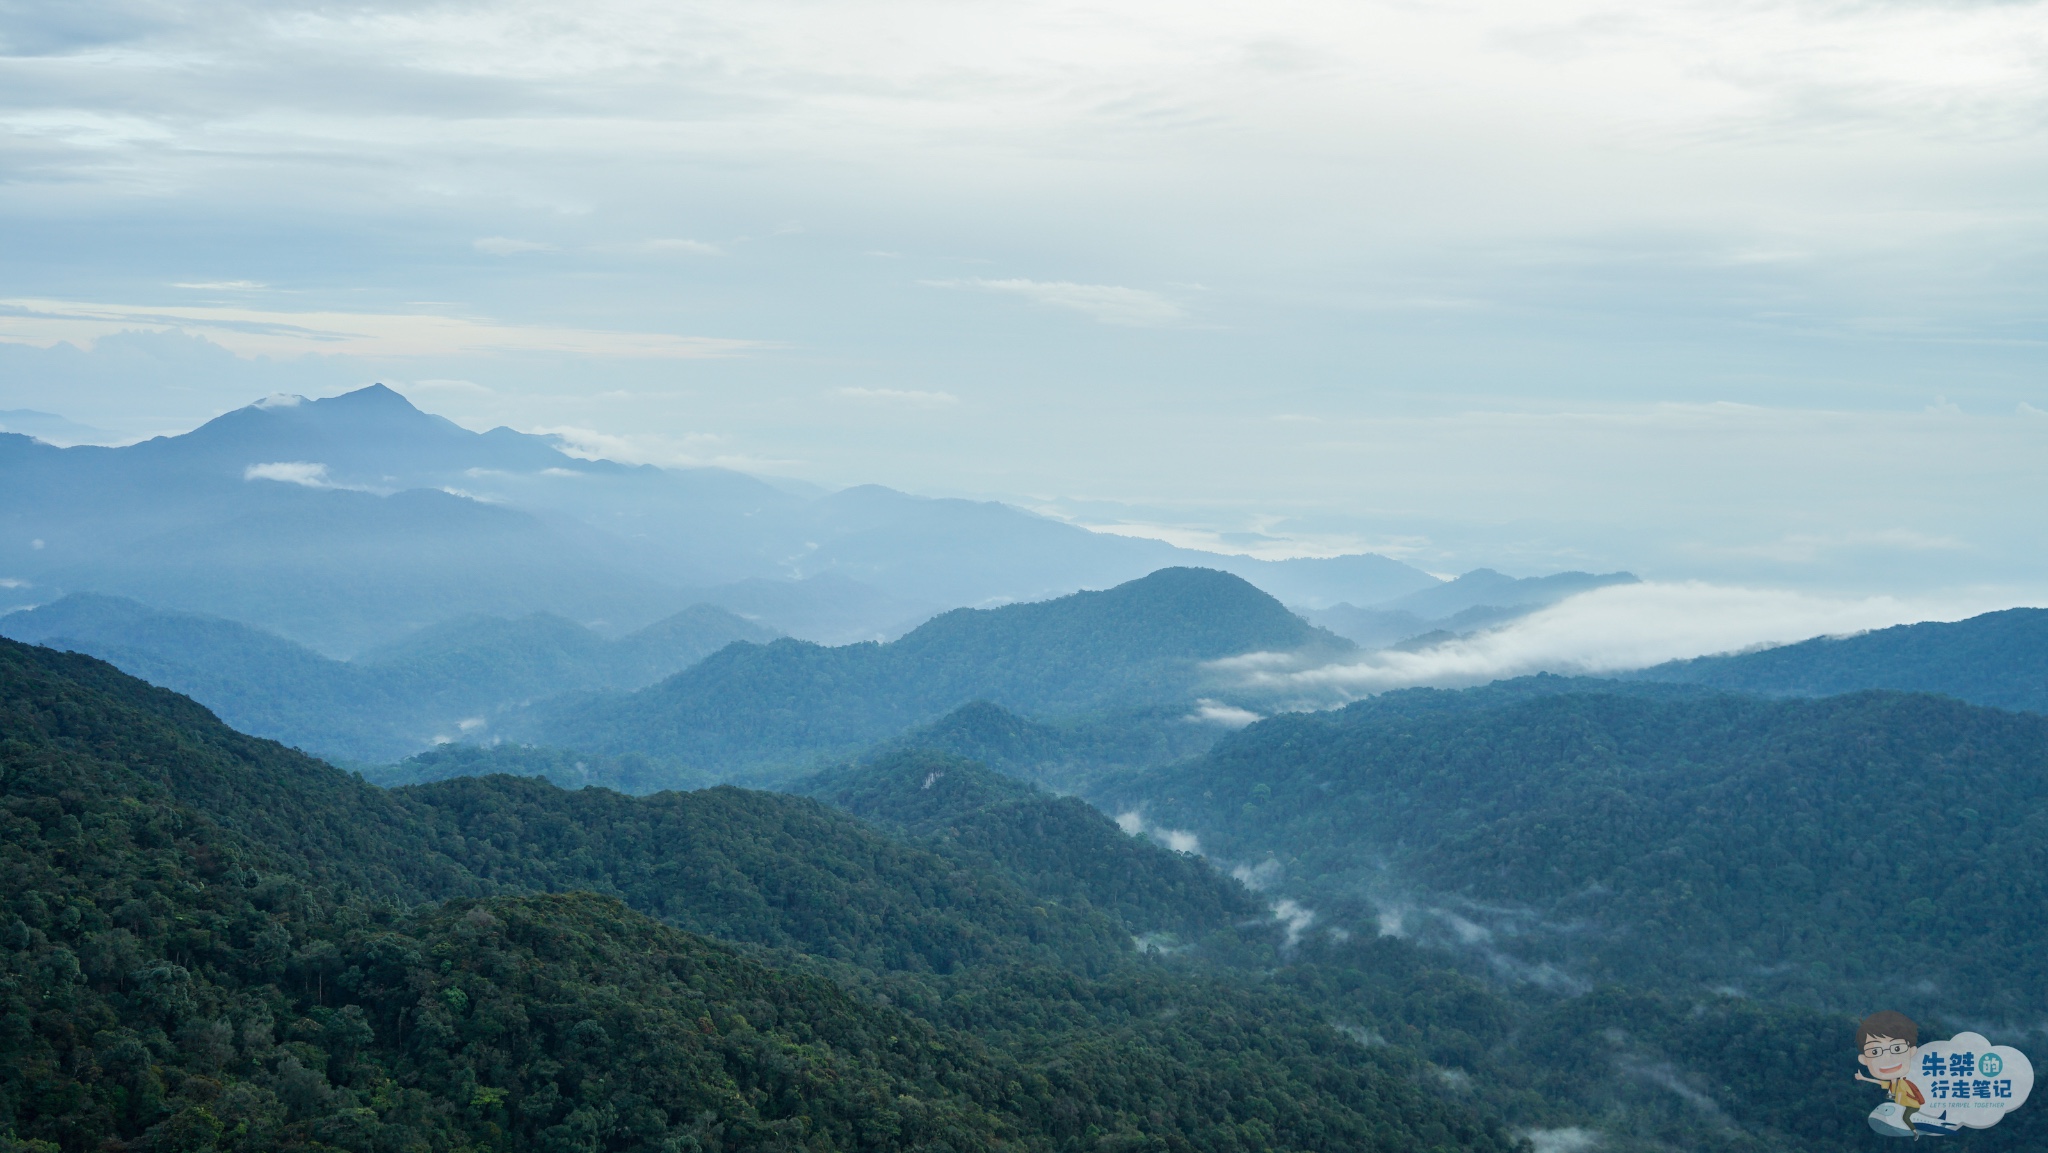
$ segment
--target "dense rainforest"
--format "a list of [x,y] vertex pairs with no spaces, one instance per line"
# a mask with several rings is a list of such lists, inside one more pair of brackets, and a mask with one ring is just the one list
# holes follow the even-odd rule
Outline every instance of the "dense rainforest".
[[[637,797],[520,775],[458,776],[462,766],[586,772],[606,762],[551,750],[442,751],[443,779],[391,790],[223,726],[197,705],[73,653],[0,645],[0,773],[7,907],[0,911],[0,1138],[12,1149],[741,1149],[1381,1149],[1844,1150],[1865,1145],[1871,1095],[1851,1079],[1854,1017],[1874,1007],[1908,1008],[1935,1034],[2029,1007],[2024,884],[2040,807],[2042,721],[1898,693],[1774,702],[1681,686],[1537,678],[1464,693],[1397,693],[1333,713],[1272,717],[1169,769],[1098,764],[1096,801],[1199,836],[1208,860],[1129,835],[1099,809],[1018,778],[1082,773],[1092,749],[1143,748],[1169,730],[1140,709],[1125,743],[1110,720],[1050,726],[977,703],[774,794],[727,787]],[[2048,1133],[2027,1110],[1968,1141],[1981,1149],[2039,1149]],[[1900,877],[1918,884],[1956,912],[1898,901]]]
[[1195,831],[1209,853],[1287,878],[1284,889],[1323,908],[1371,908],[1390,930],[1479,941],[1503,963],[1676,992],[1716,987],[1844,1012],[1871,1004],[2027,1027],[2048,1009],[2048,956],[2041,948],[2048,889],[2048,720],[1925,695],[1867,692],[1814,700],[1769,700],[1660,684],[1624,686],[1549,677],[1460,692],[1410,690],[1327,713],[1276,717],[1227,738],[1206,757],[1119,786],[1121,803],[1141,807],[1151,822]]
[[[0,1005],[0,1131],[11,1146],[63,1149],[468,1149],[1510,1149],[1502,1122],[1432,1086],[1420,1057],[1333,1029],[1316,1003],[1290,988],[1161,968],[1138,957],[1127,926],[1077,900],[1070,906],[802,798],[726,791],[640,800],[501,777],[387,792],[281,747],[232,732],[187,700],[139,683],[88,657],[0,645],[0,777],[4,783],[6,984]],[[720,943],[662,920],[731,932],[737,943]],[[642,882],[665,867],[679,880],[671,889]]]

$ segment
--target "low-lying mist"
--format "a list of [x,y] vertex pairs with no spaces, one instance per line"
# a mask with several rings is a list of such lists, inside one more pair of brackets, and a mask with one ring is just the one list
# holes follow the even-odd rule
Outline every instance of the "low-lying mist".
[[1240,689],[1290,701],[1297,707],[1327,706],[1389,690],[1412,687],[1462,687],[1542,672],[1570,675],[1608,675],[1688,658],[1774,646],[1820,636],[1846,635],[1909,622],[1959,619],[2016,603],[2010,590],[1918,599],[1893,597],[1833,598],[1796,592],[1694,582],[1653,582],[1605,587],[1577,595],[1498,627],[1413,649],[1391,648],[1308,668],[1267,653],[1216,661],[1210,668]]

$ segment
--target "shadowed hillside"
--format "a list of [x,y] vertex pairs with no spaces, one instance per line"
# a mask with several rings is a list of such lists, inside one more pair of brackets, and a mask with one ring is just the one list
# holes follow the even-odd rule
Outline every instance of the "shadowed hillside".
[[696,606],[612,641],[579,624],[543,613],[517,620],[466,618],[431,628],[351,662],[337,661],[256,628],[219,618],[158,610],[124,598],[76,594],[48,605],[0,617],[0,635],[92,654],[150,682],[193,696],[239,729],[324,755],[352,761],[391,761],[459,736],[488,737],[492,720],[508,708],[563,693],[638,688],[687,666],[735,640],[770,640],[773,632],[712,606]]
[[527,734],[542,743],[606,753],[636,752],[695,768],[729,773],[770,771],[852,751],[979,699],[1038,715],[1149,705],[1191,704],[1206,682],[1205,661],[1257,651],[1344,650],[1349,644],[1306,623],[1239,578],[1207,570],[1170,568],[1113,589],[990,610],[958,610],[935,618],[895,642],[828,648],[795,641],[730,647],[674,678],[630,696],[604,698],[544,711]]
[[1885,689],[1940,693],[1977,704],[2033,712],[2048,712],[2048,609],[2016,608],[1955,622],[1928,622],[1897,626],[1843,638],[1824,637],[1755,652],[1667,663],[1635,674],[1638,679],[1689,683],[1776,696],[1822,696],[1866,689]]

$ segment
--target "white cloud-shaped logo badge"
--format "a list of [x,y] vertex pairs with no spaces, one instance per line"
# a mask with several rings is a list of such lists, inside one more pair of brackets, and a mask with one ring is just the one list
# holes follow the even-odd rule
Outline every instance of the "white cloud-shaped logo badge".
[[1916,1125],[1948,1123],[1975,1129],[1989,1128],[2026,1101],[2033,1084],[2033,1071],[2028,1058],[2015,1047],[1991,1044],[1983,1035],[1965,1031],[1946,1041],[1928,1042],[1915,1050],[1908,1075],[1925,1099],[1915,1119]]

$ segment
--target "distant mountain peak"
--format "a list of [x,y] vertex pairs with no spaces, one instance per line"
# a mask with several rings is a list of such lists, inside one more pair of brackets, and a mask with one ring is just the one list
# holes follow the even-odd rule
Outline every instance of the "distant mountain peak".
[[312,403],[340,407],[361,407],[376,406],[424,414],[405,397],[381,383],[374,383],[368,386]]
[[283,461],[324,464],[332,487],[367,487],[382,490],[410,487],[439,487],[467,469],[480,467],[530,473],[571,462],[543,437],[488,437],[420,409],[400,393],[382,384],[374,384],[334,396],[314,399],[279,393],[225,413],[183,435],[158,438],[139,447],[150,456],[241,478],[250,466]]
[[380,383],[330,397],[311,399],[295,394],[274,394],[217,417],[175,441],[195,438],[200,441],[248,436],[260,429],[288,428],[323,429],[355,435],[371,430],[447,435],[452,433],[471,438],[476,435],[444,418],[421,411],[400,394]]
[[[374,384],[334,396],[310,400],[295,398],[296,404],[273,406],[292,411],[292,416],[315,420],[330,418],[402,420],[428,423],[445,430],[456,430],[476,436],[443,417],[424,412],[401,394],[380,383]],[[264,401],[256,407],[273,407]]]

